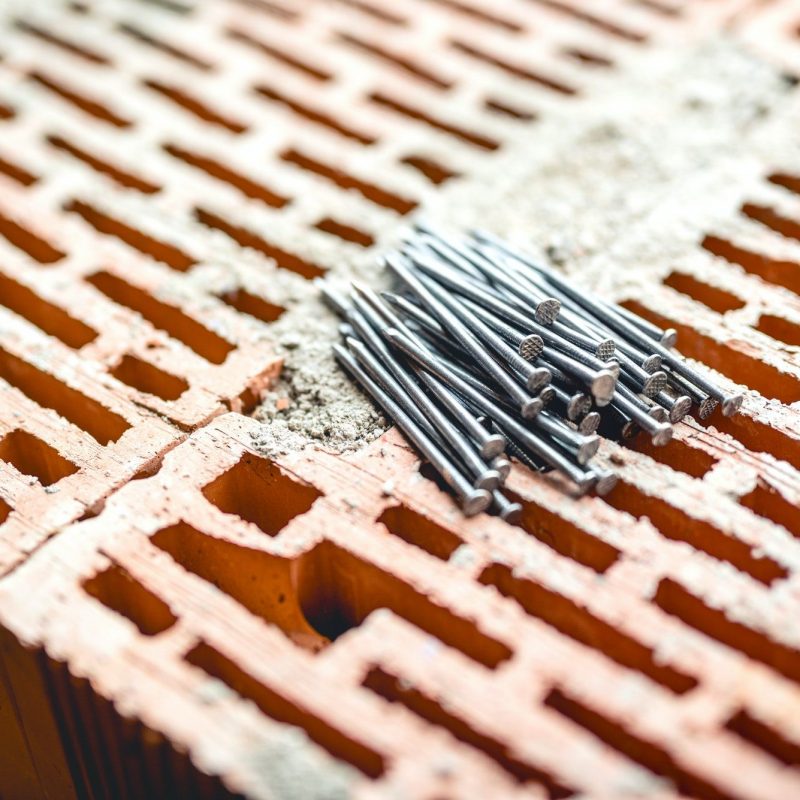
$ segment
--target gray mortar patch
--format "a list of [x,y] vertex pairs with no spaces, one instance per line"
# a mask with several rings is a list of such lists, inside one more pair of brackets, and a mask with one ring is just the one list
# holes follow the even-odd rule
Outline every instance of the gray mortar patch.
[[[525,128],[494,157],[486,160],[467,178],[452,181],[420,210],[419,215],[455,229],[479,226],[526,242],[530,250],[609,296],[635,295],[670,272],[680,259],[690,257],[705,231],[737,210],[751,177],[774,159],[776,145],[789,158],[798,158],[790,144],[798,112],[786,101],[792,85],[777,71],[746,52],[735,42],[720,37],[692,48],[652,48],[602,93],[565,103],[542,121]],[[282,378],[253,416],[265,424],[254,444],[271,456],[314,443],[336,452],[360,448],[383,432],[387,421],[335,365],[329,349],[338,338],[336,317],[321,304],[314,286],[308,286],[301,301],[272,327],[286,364]],[[335,286],[345,289],[352,278],[381,289],[389,278],[376,267],[379,253],[397,244],[410,222],[401,220],[378,235],[376,246],[353,257],[348,250],[329,272]],[[629,265],[627,270],[608,270],[609,263]],[[753,163],[742,179],[742,163]]]
[[276,733],[269,743],[262,746],[250,756],[254,774],[258,776],[258,786],[252,789],[253,796],[273,800],[345,800],[352,797],[352,790],[359,777],[355,770],[342,762],[335,762],[323,759],[304,733],[296,729],[287,728]]

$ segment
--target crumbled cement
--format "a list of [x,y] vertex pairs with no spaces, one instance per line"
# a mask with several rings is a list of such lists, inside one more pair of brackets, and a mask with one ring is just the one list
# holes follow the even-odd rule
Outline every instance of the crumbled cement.
[[[422,216],[455,229],[477,226],[524,241],[532,252],[571,273],[579,273],[586,285],[611,296],[641,292],[648,283],[664,277],[718,219],[728,218],[741,200],[734,185],[742,182],[742,163],[752,162],[754,171],[770,158],[772,138],[764,133],[780,113],[793,83],[730,40],[719,39],[691,48],[650,48],[637,65],[607,84],[607,90],[565,102],[559,111],[550,111],[541,122],[522,128],[519,136],[494,156],[481,161],[469,177],[452,181],[419,211]],[[329,347],[338,338],[336,317],[322,305],[312,285],[306,297],[272,327],[286,361],[282,378],[254,415],[265,424],[256,445],[272,456],[314,442],[335,451],[358,448],[381,434],[387,422],[334,364]],[[352,278],[374,286],[388,283],[388,277],[375,267],[379,252],[395,245],[409,221],[387,227],[373,248],[355,258],[346,252],[331,272],[333,282],[344,289]],[[784,121],[781,141],[791,141],[791,123]],[[628,264],[628,270],[608,269],[611,262]]]
[[353,786],[359,778],[356,770],[342,762],[334,762],[323,759],[304,733],[296,729],[288,728],[274,736],[269,743],[258,748],[252,758],[259,783],[252,791],[253,796],[267,798],[271,800],[345,800],[352,797]]

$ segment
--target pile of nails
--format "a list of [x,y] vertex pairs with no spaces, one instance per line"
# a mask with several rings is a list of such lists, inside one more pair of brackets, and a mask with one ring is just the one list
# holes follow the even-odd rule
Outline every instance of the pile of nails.
[[567,478],[576,494],[609,492],[616,482],[615,474],[592,463],[602,436],[618,441],[642,432],[660,447],[672,438],[673,424],[693,409],[705,419],[719,404],[726,416],[738,412],[742,395],[729,395],[685,362],[673,348],[677,332],[660,328],[620,306],[591,295],[511,244],[483,231],[455,238],[419,224],[402,250],[385,257],[385,265],[397,276],[401,291],[381,295],[355,284],[348,299],[323,282],[323,297],[345,319],[339,329],[347,346],[334,345],[336,359],[400,428],[456,495],[465,514],[471,516],[492,507],[502,518],[514,522],[522,508],[502,491],[513,458],[537,471],[557,470]]

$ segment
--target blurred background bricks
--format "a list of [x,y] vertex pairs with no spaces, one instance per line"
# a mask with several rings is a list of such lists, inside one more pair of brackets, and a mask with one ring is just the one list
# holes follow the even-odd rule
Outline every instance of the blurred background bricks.
[[[48,4],[6,3],[0,39],[0,500],[0,728],[10,756],[0,770],[3,797],[385,797],[788,798],[800,795],[800,628],[797,623],[800,516],[800,281],[800,159],[795,150],[741,168],[736,185],[687,254],[637,296],[618,293],[634,310],[679,328],[681,350],[751,391],[741,417],[681,423],[672,446],[656,450],[639,440],[600,451],[623,479],[609,497],[573,500],[553,482],[516,467],[509,484],[525,508],[520,527],[485,517],[465,521],[393,429],[356,453],[338,455],[314,448],[270,459],[258,445],[264,427],[250,418],[281,372],[276,336],[315,311],[312,277],[372,269],[375,245],[391,240],[414,210],[430,208],[461,176],[479,188],[498,154],[544,120],[587,102],[637,70],[645,55],[725,34],[789,79],[800,70],[800,11],[793,2],[638,0],[407,0],[222,1],[100,0]],[[666,201],[653,222],[628,236],[646,238],[673,213]]]

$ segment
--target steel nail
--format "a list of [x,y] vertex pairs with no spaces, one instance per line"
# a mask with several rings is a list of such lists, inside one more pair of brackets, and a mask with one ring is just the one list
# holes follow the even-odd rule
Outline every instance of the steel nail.
[[524,509],[520,503],[508,500],[500,491],[496,490],[493,493],[493,499],[494,505],[497,509],[500,517],[506,522],[510,524],[516,524],[519,520]]
[[474,489],[460,471],[386,393],[366,373],[358,364],[353,356],[338,343],[334,348],[335,355],[339,361],[398,425],[417,448],[434,466],[445,481],[456,493],[462,504],[462,509],[467,516],[472,516],[486,510],[492,501],[492,496],[486,489]]

